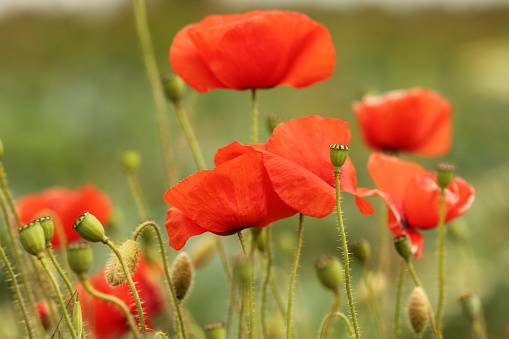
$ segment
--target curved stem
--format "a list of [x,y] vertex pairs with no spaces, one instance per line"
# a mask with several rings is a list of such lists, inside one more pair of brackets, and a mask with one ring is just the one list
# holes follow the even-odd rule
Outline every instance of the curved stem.
[[442,318],[445,296],[445,276],[444,272],[445,268],[445,235],[446,231],[445,226],[445,189],[440,189],[439,214],[438,237],[438,264],[438,297],[436,317],[437,330],[441,333],[442,325]]
[[340,312],[335,312],[337,313],[331,313],[327,315],[327,316],[322,323],[321,327],[320,328],[320,338],[327,338],[324,335],[325,324],[326,324],[334,317],[338,317],[343,320],[347,328],[349,335],[350,338],[354,337],[354,331],[350,322],[347,316]]
[[413,280],[416,287],[422,287],[422,284],[416,273],[412,262],[410,261],[406,261],[406,264],[409,272]]
[[140,300],[139,295],[134,285],[134,283],[127,267],[123,258],[121,254],[113,243],[108,239],[105,243],[115,254],[117,256],[126,276],[132,295],[136,305],[139,320],[142,332],[144,335],[146,332],[146,328],[143,310],[141,304]]
[[180,327],[182,338],[186,339],[186,335],[182,313],[180,309],[180,305],[177,299],[170,274],[169,272],[169,268],[166,257],[165,249],[160,230],[156,223],[151,221],[146,221],[138,226],[133,236],[133,240],[137,241],[138,236],[145,230],[150,227],[155,231],[160,249],[161,256],[163,264],[165,275],[168,286],[172,296],[172,300],[176,311],[178,320]]
[[288,298],[287,311],[286,338],[289,339],[292,337],[292,316],[293,304],[294,290],[297,273],[303,240],[304,215],[301,213],[299,216],[299,222],[297,238],[297,246],[295,252],[294,259],[290,281],[289,288]]
[[257,94],[256,89],[252,89],[251,92],[251,122],[252,132],[251,143],[255,145],[258,141],[258,111]]
[[353,324],[355,332],[355,336],[357,339],[360,338],[360,333],[356,315],[354,303],[352,293],[349,262],[349,256],[347,243],[346,238],[345,228],[343,222],[340,199],[340,169],[335,169],[334,173],[336,192],[336,203],[338,222],[338,228],[342,244],[343,256],[344,261],[345,281],[345,286],[349,303],[350,311]]
[[400,324],[401,304],[402,296],[405,274],[405,264],[403,261],[400,266],[400,272],[398,278],[398,282],[396,296],[395,310],[393,324],[393,339],[399,339],[400,331]]
[[245,256],[246,255],[247,257],[247,250],[245,244],[244,238],[242,232],[243,231],[239,231],[238,233],[237,231],[238,238],[242,249]]
[[64,282],[67,288],[70,295],[72,295],[74,292],[73,288],[69,280],[66,275],[63,271],[55,257],[53,251],[51,247],[47,247],[47,252],[50,259],[54,266]]
[[56,294],[58,303],[64,319],[73,339],[78,339],[76,332],[72,324],[64,303],[63,298],[56,280],[46,263],[44,257],[38,258],[40,262],[47,274],[52,284]]
[[190,147],[196,164],[198,169],[203,171],[206,167],[205,162],[198,142],[195,134],[188,119],[184,109],[181,101],[179,100],[174,103],[175,110],[179,121],[183,130]]
[[381,316],[379,310],[378,305],[373,287],[370,272],[366,264],[363,268],[363,273],[366,286],[367,287],[372,310],[376,325],[379,339],[385,338],[384,328]]
[[94,297],[99,299],[105,301],[112,303],[116,305],[120,308],[127,320],[127,322],[134,337],[137,339],[141,338],[133,316],[124,302],[118,298],[114,296],[102,293],[94,289],[86,276],[80,276],[79,278],[82,285],[87,292]]
[[339,289],[336,289],[334,292],[335,297],[332,306],[331,306],[329,311],[326,316],[326,317],[330,320],[326,322],[324,321],[321,327],[320,336],[322,338],[328,338],[332,324],[332,319],[328,316],[337,312],[339,308],[341,301],[341,295]]

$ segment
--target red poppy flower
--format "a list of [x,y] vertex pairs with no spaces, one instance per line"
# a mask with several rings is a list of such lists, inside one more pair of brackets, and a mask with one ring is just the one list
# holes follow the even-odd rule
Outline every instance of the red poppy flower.
[[[388,206],[388,224],[390,229],[395,236],[400,236],[404,234],[408,234],[412,243],[415,257],[419,258],[422,251],[423,237],[416,229],[430,229],[438,226],[439,218],[438,214],[439,206],[440,189],[435,179],[435,173],[427,171],[417,164],[378,153],[373,153],[368,162],[368,171],[381,192],[370,192],[380,195],[385,201]],[[446,189],[446,223],[464,214],[474,200],[474,188],[461,178],[455,177]]]
[[451,105],[447,100],[435,92],[421,88],[391,92],[378,96],[368,96],[360,102],[354,104],[353,108],[359,124],[362,136],[366,144],[377,151],[404,152],[410,152],[428,156],[440,156],[444,154],[450,149],[452,132],[451,119]]
[[[93,297],[85,291],[81,285],[78,288],[84,320],[87,322],[89,331],[93,334],[93,338],[100,339],[120,338],[125,335],[130,331],[127,320],[121,310],[115,305],[109,302],[103,301]],[[132,277],[142,302],[147,328],[153,327],[153,320],[156,315],[162,312],[164,296],[158,281],[160,276],[160,272],[157,266],[149,265],[142,255],[140,256],[135,270]],[[127,282],[115,287],[108,284],[105,278],[105,270],[103,269],[90,278],[91,285],[100,292],[114,296],[120,299],[129,307],[132,314],[136,317],[137,313],[136,307],[129,287]]]
[[[16,207],[22,223],[26,224],[37,218],[44,216],[52,216],[55,223],[61,223],[68,243],[74,241],[81,240],[80,236],[74,231],[72,227],[75,220],[81,213],[88,211],[96,216],[101,223],[105,226],[109,221],[111,216],[112,206],[108,197],[92,185],[86,185],[77,189],[71,189],[60,187],[53,187],[39,193],[27,195],[19,199],[16,203]],[[52,243],[54,247],[59,248],[60,244],[56,231]]]
[[202,93],[221,88],[240,90],[249,89],[260,89],[283,85],[302,88],[324,80],[330,76],[335,66],[335,52],[329,32],[324,26],[297,12],[275,10],[267,11],[258,10],[242,14],[226,15],[210,15],[198,23],[187,26],[177,33],[169,50],[169,60],[174,72],[181,76],[190,86]]

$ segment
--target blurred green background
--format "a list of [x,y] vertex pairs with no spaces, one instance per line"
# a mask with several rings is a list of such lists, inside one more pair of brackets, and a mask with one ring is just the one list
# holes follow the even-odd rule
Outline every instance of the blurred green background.
[[[454,140],[452,149],[444,159],[459,165],[458,174],[475,186],[477,195],[473,206],[461,221],[466,228],[473,256],[463,256],[453,241],[448,242],[447,272],[449,276],[444,338],[469,338],[468,322],[462,316],[457,297],[472,290],[481,294],[490,338],[503,338],[508,323],[509,287],[509,162],[507,148],[509,144],[509,7],[459,11],[428,9],[390,12],[378,7],[364,7],[335,10],[313,7],[284,7],[302,11],[330,29],[337,52],[337,67],[330,79],[306,89],[277,88],[259,92],[259,102],[261,115],[276,113],[287,119],[314,114],[350,121],[353,134],[350,154],[357,168],[359,186],[373,187],[364,165],[371,151],[362,144],[351,109],[352,104],[365,89],[383,91],[421,86],[435,90],[450,100],[454,107]],[[138,220],[118,159],[123,150],[134,148],[140,152],[143,160],[139,178],[153,217],[162,225],[166,208],[161,196],[168,188],[163,175],[152,96],[143,64],[131,8],[127,5],[112,12],[89,14],[57,12],[11,14],[0,18],[0,134],[5,150],[4,161],[12,191],[17,197],[53,186],[77,187],[92,182],[112,197],[120,230],[115,236],[120,239],[134,229]],[[189,90],[188,105],[207,161],[210,167],[215,150],[235,140],[247,143],[249,139],[249,92],[217,90],[200,96]],[[329,306],[331,296],[318,283],[313,268],[314,261],[322,254],[339,254],[335,215],[319,220],[307,220],[303,253],[297,291],[295,325],[298,338],[312,338]],[[167,60],[168,49],[176,32],[187,24],[200,21],[205,15],[248,11],[252,8],[197,1],[179,2],[159,1],[149,3],[148,14],[154,45],[161,73],[171,70]],[[227,305],[228,288],[217,257],[205,268],[197,272],[194,287],[187,304],[199,325],[224,319]],[[351,197],[345,196],[345,216],[350,239],[365,237],[376,247],[379,237],[377,225],[381,215],[361,216],[354,207]],[[388,331],[392,320],[394,288],[398,269],[389,237],[384,236],[387,249],[382,260],[386,271],[385,284],[379,281]],[[425,232],[426,242],[423,258],[415,264],[433,304],[435,300],[436,231]],[[172,109],[168,106],[172,142],[178,157],[177,166],[180,179],[192,174],[195,168]],[[292,241],[297,225],[297,217],[277,223],[274,228],[276,243]],[[357,265],[353,265],[359,312],[368,314],[359,285],[361,275]],[[276,246],[283,273],[289,270],[291,254],[281,246]],[[375,333],[367,318],[360,320],[368,338],[375,338]],[[239,250],[236,236],[225,239],[231,255]],[[430,169],[436,160],[406,156]],[[410,337],[407,322],[403,320],[403,337]],[[4,307],[9,301],[5,292],[0,294]],[[411,290],[409,279],[405,289],[405,301]],[[96,266],[102,265],[105,257],[97,255]],[[380,202],[372,200],[378,211],[383,213]],[[197,240],[192,238],[185,249],[189,249]],[[287,278],[283,278],[282,288],[286,290]]]

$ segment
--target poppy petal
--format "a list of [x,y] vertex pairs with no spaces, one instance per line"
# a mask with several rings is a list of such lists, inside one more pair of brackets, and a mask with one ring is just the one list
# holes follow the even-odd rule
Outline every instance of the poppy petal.
[[167,210],[165,225],[168,234],[170,246],[176,250],[182,249],[190,237],[201,234],[207,232],[207,230],[201,227],[179,210],[176,208],[171,208]]
[[413,229],[407,229],[406,232],[410,240],[412,248],[412,252],[414,256],[415,259],[419,259],[421,256],[423,248],[424,243],[424,239],[421,233]]
[[175,207],[184,213],[187,213],[187,197],[192,188],[193,188],[206,176],[210,173],[210,170],[205,170],[194,173],[185,179],[181,181],[171,188],[166,191],[163,197],[163,200],[172,206]]

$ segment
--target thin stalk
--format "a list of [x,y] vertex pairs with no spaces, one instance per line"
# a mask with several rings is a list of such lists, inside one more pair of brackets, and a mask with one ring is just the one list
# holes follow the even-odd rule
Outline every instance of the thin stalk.
[[264,238],[265,242],[264,251],[266,259],[265,268],[265,275],[264,280],[262,284],[260,308],[262,330],[264,338],[268,338],[268,332],[266,320],[266,315],[268,287],[271,279],[272,267],[272,261],[271,238],[271,229],[269,225],[262,231],[266,233]]
[[238,232],[237,233],[238,237],[241,247],[243,251],[244,255],[247,255],[247,250],[245,244],[245,243],[242,232],[240,231]]
[[[231,329],[231,325],[233,322],[233,311],[237,305],[237,294],[236,290],[235,281],[230,287],[230,298],[228,307],[227,316],[225,324],[226,328],[226,336],[228,339]],[[240,313],[240,305],[239,307],[239,315]],[[240,322],[240,317],[239,320]]]
[[[242,283],[242,293],[245,293],[244,290],[247,290],[248,305],[248,312],[249,310],[248,319],[248,337],[251,339],[254,337],[254,289],[253,291],[254,276],[252,275],[246,289],[246,283]],[[248,255],[245,243],[242,232],[237,232],[238,236],[244,255]],[[254,261],[254,259],[251,252],[249,255]],[[241,319],[239,316],[239,321]],[[253,273],[254,274],[254,270]]]
[[65,306],[61,292],[60,292],[58,284],[56,280],[45,261],[44,257],[38,258],[40,262],[47,274],[52,284],[55,291],[58,303],[63,316],[67,326],[73,339],[78,339],[76,332],[72,324],[68,313]]
[[369,269],[365,264],[363,270],[363,274],[365,283],[368,290],[369,298],[371,305],[372,310],[376,325],[379,339],[385,338],[384,328],[378,305],[373,287],[373,286]]
[[396,295],[395,310],[393,324],[393,339],[399,339],[400,333],[400,323],[401,305],[403,288],[404,284],[405,272],[405,264],[403,261],[400,266],[400,272],[398,278],[398,282]]
[[[64,272],[60,266],[57,260],[54,255],[53,251],[51,247],[47,247],[47,252],[50,259],[54,266],[64,282],[67,288],[70,295],[72,295],[74,292],[73,288],[69,280]],[[67,251],[62,251],[65,252]]]
[[173,166],[173,152],[170,146],[170,137],[168,125],[168,115],[166,109],[164,93],[160,79],[160,73],[158,69],[149,29],[146,10],[144,0],[133,0],[133,4],[136,27],[140,42],[145,66],[152,90],[155,107],[156,118],[159,138],[167,183],[171,186],[176,182],[176,174]]
[[270,281],[271,289],[273,295],[275,299],[277,307],[280,312],[282,317],[285,318],[286,314],[283,299],[281,295],[281,293],[277,284],[275,280],[271,279]]
[[169,266],[167,262],[164,243],[163,242],[160,230],[156,223],[151,221],[146,221],[138,226],[133,236],[133,240],[137,241],[138,236],[145,230],[150,227],[155,231],[160,249],[161,256],[163,264],[165,275],[168,286],[172,296],[172,300],[176,311],[179,324],[180,331],[183,339],[186,339],[187,336],[185,330],[183,318],[173,285],[171,277],[169,271]]
[[135,174],[131,171],[126,171],[127,183],[137,209],[139,217],[143,220],[148,219],[149,215],[147,206],[143,197],[140,186]]
[[445,235],[446,231],[445,226],[445,189],[440,189],[439,212],[438,239],[438,264],[437,262],[438,270],[438,299],[437,304],[436,319],[437,329],[440,333],[442,329],[442,319],[445,297]]
[[31,328],[25,304],[20,291],[16,276],[14,272],[10,262],[4,251],[3,246],[0,246],[0,255],[7,269],[9,276],[14,288],[16,298],[21,310],[24,322],[27,330],[28,336],[30,339],[34,338],[34,334],[32,332],[32,328]]
[[134,283],[127,267],[123,258],[121,254],[113,243],[109,239],[104,243],[114,252],[118,259],[124,271],[135,302],[142,332],[144,335],[146,332],[146,328],[143,310],[141,306],[139,295],[134,285]]
[[[65,248],[65,247],[67,243],[67,239],[63,226],[60,221],[56,220],[58,218],[54,218],[55,221],[54,223],[57,237],[59,244],[61,248]],[[72,276],[71,272],[72,272],[68,263],[67,252],[66,250],[62,250],[61,252],[65,273],[66,273]]]
[[192,152],[196,165],[199,170],[204,170],[206,167],[202,152],[194,132],[188,119],[181,101],[179,100],[174,103],[175,110],[179,121],[183,130]]
[[474,336],[475,339],[486,339],[486,334],[485,334],[482,322],[478,320],[474,320],[471,325],[472,325],[472,329]]
[[238,330],[237,337],[238,339],[242,339],[243,337],[243,320],[242,322],[243,317],[243,313],[245,305],[246,293],[245,283],[242,283],[241,290],[241,303],[239,311]]
[[422,287],[422,284],[416,273],[412,262],[410,261],[406,261],[406,264],[409,272],[413,280],[416,287]]
[[294,256],[294,260],[290,280],[289,288],[287,309],[286,316],[287,323],[286,324],[286,339],[292,339],[292,319],[293,303],[294,291],[297,273],[303,240],[304,216],[301,212],[299,215],[299,221],[297,239],[297,245]]
[[354,337],[354,331],[350,322],[350,321],[346,315],[340,312],[335,312],[337,313],[331,313],[327,315],[327,316],[322,323],[319,333],[320,333],[320,338],[322,339],[327,338],[324,336],[325,324],[327,324],[334,317],[338,317],[343,320],[347,328],[349,335],[350,338]]
[[328,318],[330,320],[326,322],[324,321],[321,327],[320,334],[320,338],[328,338],[332,325],[332,318],[328,316],[337,312],[338,312],[339,307],[341,302],[341,294],[338,288],[334,292],[334,299],[333,303],[330,308],[329,312],[327,314],[325,319],[324,320]]
[[258,111],[257,94],[256,89],[252,89],[251,92],[251,124],[252,132],[251,143],[255,145],[258,141],[258,115],[259,115]]
[[349,260],[349,256],[347,243],[345,229],[343,221],[342,214],[340,199],[341,199],[340,192],[340,169],[335,169],[334,173],[336,192],[336,204],[338,223],[338,229],[342,243],[343,257],[344,261],[345,281],[345,287],[349,304],[351,316],[355,333],[355,338],[360,339],[360,333],[356,315],[354,303],[352,293],[350,273]]
[[120,308],[124,315],[126,319],[134,338],[138,339],[141,338],[140,334],[133,316],[124,302],[118,298],[114,296],[102,293],[94,289],[86,276],[80,276],[80,281],[85,290],[91,295],[96,298],[105,301],[112,303],[116,305]]

